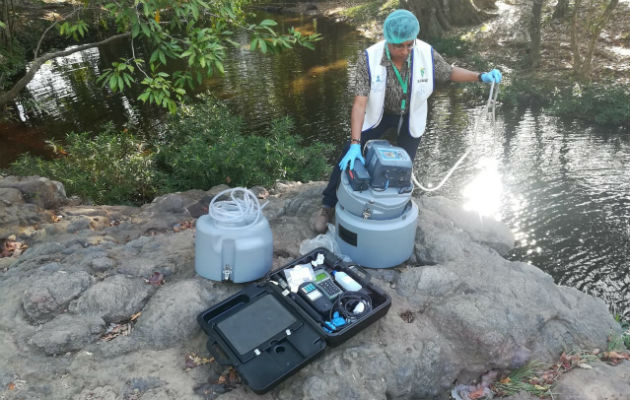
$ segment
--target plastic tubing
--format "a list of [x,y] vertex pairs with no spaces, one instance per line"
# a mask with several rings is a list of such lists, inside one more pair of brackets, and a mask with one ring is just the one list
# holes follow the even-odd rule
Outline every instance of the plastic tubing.
[[[441,188],[472,150],[473,149],[468,149],[456,162],[447,173],[437,186],[429,188],[421,184],[417,179],[415,175],[412,170],[411,176],[415,186],[420,189],[424,191],[429,192],[435,191]],[[489,95],[485,110],[487,114],[492,114],[492,122],[495,123],[495,110],[496,100],[499,92],[498,85],[495,92],[494,88],[495,84],[494,81],[491,84],[490,92]],[[477,117],[473,128],[473,132],[476,132],[477,128],[477,124],[480,118],[481,117]]]
[[[259,201],[255,194],[246,188],[240,187],[225,190],[216,195],[209,204],[209,214],[212,219],[219,223],[226,225],[238,226],[244,228],[256,224],[262,216],[262,210],[268,202],[266,202],[261,206]],[[227,200],[218,200],[226,196]]]

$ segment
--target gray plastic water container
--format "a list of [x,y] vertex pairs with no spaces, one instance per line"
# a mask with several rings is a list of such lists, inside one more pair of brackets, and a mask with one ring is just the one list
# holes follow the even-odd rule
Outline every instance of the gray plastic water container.
[[337,189],[337,194],[338,202],[347,212],[366,219],[381,220],[395,218],[400,216],[411,201],[411,191],[400,193],[400,188],[389,188],[385,190],[376,190],[371,187],[362,191],[354,191],[346,174],[341,174],[341,181]]
[[230,280],[236,283],[249,282],[262,278],[272,268],[273,247],[272,232],[268,222],[264,217],[259,219],[256,223],[245,228],[238,226],[229,226],[217,222],[209,215],[203,215],[196,221],[195,254],[195,270],[202,277],[217,281]]
[[342,253],[348,256],[356,263],[369,268],[390,268],[403,263],[408,260],[413,253],[419,208],[412,199],[410,205],[401,215],[395,218],[384,220],[365,219],[351,213],[342,207],[340,202],[337,203],[335,211],[336,239]]
[[230,280],[237,283],[254,281],[263,277],[270,271],[272,265],[273,249],[272,231],[267,220],[262,214],[262,209],[257,198],[254,193],[245,188],[234,188],[225,190],[215,196],[209,206],[209,213],[199,218],[196,223],[195,252],[195,269],[198,274],[205,278],[217,281]]

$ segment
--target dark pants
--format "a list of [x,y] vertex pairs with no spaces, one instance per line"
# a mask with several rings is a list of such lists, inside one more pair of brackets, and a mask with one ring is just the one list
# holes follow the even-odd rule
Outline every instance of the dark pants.
[[[341,171],[338,165],[341,160],[348,150],[350,146],[350,141],[345,146],[341,155],[334,166],[327,186],[323,192],[323,197],[322,204],[326,207],[335,207],[337,200],[336,192],[341,176]],[[382,119],[379,125],[362,133],[361,138],[361,144],[362,152],[367,141],[380,138],[385,134],[388,129],[393,128],[395,131],[398,127],[399,119],[399,115],[384,114]],[[409,114],[403,117],[403,122],[400,131],[397,136],[397,141],[396,145],[406,150],[412,161],[413,160],[421,139],[410,136],[408,126],[409,118]],[[361,162],[356,159],[355,162]]]

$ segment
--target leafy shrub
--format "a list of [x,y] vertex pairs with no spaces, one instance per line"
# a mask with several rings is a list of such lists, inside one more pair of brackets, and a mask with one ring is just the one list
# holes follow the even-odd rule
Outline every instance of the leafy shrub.
[[469,43],[456,36],[451,36],[449,37],[435,38],[431,40],[431,44],[435,50],[443,56],[448,57],[457,57],[461,58],[465,56],[469,53],[470,47]]
[[551,97],[550,95],[554,90],[554,83],[535,79],[530,76],[524,76],[512,80],[509,85],[501,85],[501,99],[504,105],[508,107],[532,107],[539,108],[549,106]]
[[325,178],[330,169],[326,161],[332,146],[320,143],[301,147],[299,138],[291,135],[293,124],[289,118],[275,120],[266,136],[246,135],[242,133],[242,121],[216,100],[206,98],[203,102],[182,108],[181,115],[170,117],[159,137],[148,142],[127,131],[117,132],[110,123],[96,136],[89,132],[68,134],[65,147],[52,143],[57,158],[50,160],[24,155],[10,166],[8,173],[19,175],[36,175],[45,176],[63,183],[69,195],[76,195],[99,204],[141,204],[160,194],[196,188],[203,189],[222,183],[250,187],[256,185],[270,186],[278,179],[307,181]]
[[628,126],[630,122],[630,93],[627,88],[619,87],[604,87],[594,84],[588,84],[581,86],[577,83],[567,86],[558,87],[558,81],[539,80],[532,77],[524,77],[512,81],[510,85],[502,89],[501,99],[507,107],[541,107],[551,114],[564,118],[575,118],[603,125],[620,126]]
[[331,146],[319,143],[308,146],[301,146],[298,138],[290,134],[293,127],[292,121],[287,118],[274,121],[267,136],[247,135],[242,133],[242,121],[229,113],[227,107],[207,97],[204,102],[186,108],[181,115],[170,117],[164,137],[158,145],[157,164],[161,171],[161,185],[169,191],[188,189],[192,187],[206,189],[217,184],[225,183],[235,186],[272,185],[276,179],[299,180],[311,180],[324,178],[329,168],[326,162],[326,155],[331,151]]
[[10,166],[9,173],[20,175],[36,175],[45,176],[63,183],[68,195],[76,195],[99,204],[138,204],[153,198],[157,191],[155,184],[151,153],[147,151],[146,144],[130,133],[116,131],[110,123],[96,136],[88,132],[67,134],[66,147],[53,144],[54,151],[58,158],[46,160],[28,155],[23,155]]
[[374,19],[384,18],[386,16],[392,11],[399,8],[399,0],[389,0],[385,2],[368,0],[369,1],[364,1],[341,12],[343,14],[357,23],[364,23]]
[[574,86],[561,89],[551,105],[550,112],[558,116],[590,120],[602,125],[623,126],[628,126],[630,122],[630,93],[627,88],[617,87],[606,87],[592,84],[580,86],[577,82]]

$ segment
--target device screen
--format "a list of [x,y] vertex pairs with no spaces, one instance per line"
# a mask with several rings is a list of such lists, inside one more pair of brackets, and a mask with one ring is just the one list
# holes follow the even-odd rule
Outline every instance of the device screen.
[[253,350],[271,339],[278,334],[284,331],[292,325],[297,322],[294,316],[285,308],[281,304],[273,295],[267,294],[258,299],[254,302],[246,306],[234,314],[217,323],[217,328],[223,336],[235,349],[239,353],[243,355]]
[[316,275],[315,281],[318,282],[323,280],[329,277],[329,275],[325,272],[321,271],[323,272],[318,272]]

